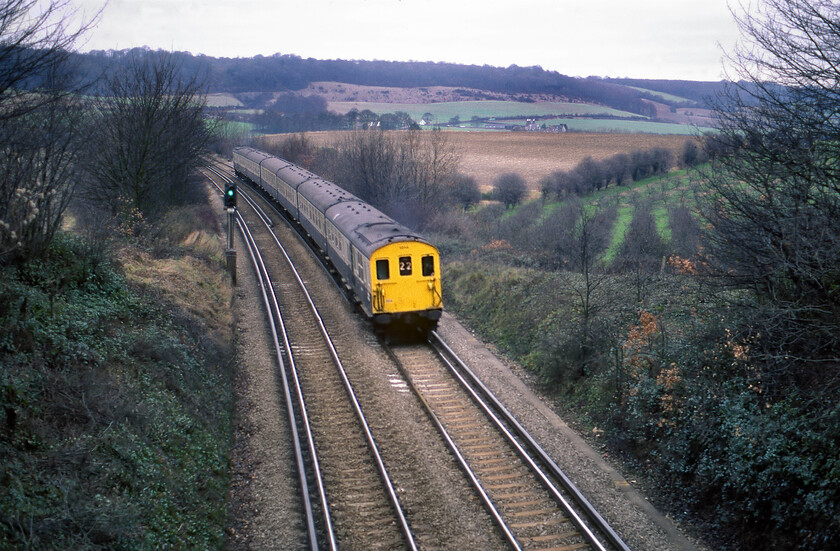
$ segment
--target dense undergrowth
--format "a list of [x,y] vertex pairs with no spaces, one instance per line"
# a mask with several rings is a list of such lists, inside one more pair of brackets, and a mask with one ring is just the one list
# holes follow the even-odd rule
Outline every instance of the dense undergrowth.
[[705,287],[701,278],[664,272],[650,281],[644,303],[636,302],[632,275],[603,275],[589,294],[588,311],[581,300],[587,285],[580,274],[542,271],[489,262],[485,249],[444,265],[445,304],[487,339],[540,376],[557,399],[555,403],[624,460],[651,486],[661,503],[675,515],[690,511],[689,523],[704,525],[716,549],[834,549],[840,544],[840,409],[830,388],[809,392],[775,384],[751,357],[751,343],[738,329],[761,326],[760,316],[732,306],[734,297]]
[[[178,214],[181,224],[169,238],[172,243],[149,250],[122,242],[114,253],[74,235],[59,234],[45,259],[1,268],[0,277],[0,548],[65,549],[101,549],[222,548],[231,430],[232,393],[230,375],[229,290],[216,252],[206,244],[213,239],[186,226],[207,207],[188,207]],[[202,309],[188,308],[189,304],[209,305]]]

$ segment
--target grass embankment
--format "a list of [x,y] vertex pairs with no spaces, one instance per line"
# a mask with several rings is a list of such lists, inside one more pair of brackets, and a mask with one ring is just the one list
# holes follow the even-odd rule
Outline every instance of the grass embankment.
[[58,235],[46,259],[18,267],[3,267],[0,276],[0,542],[0,548],[77,549],[223,548],[232,417],[230,288],[221,265],[223,250],[217,236],[198,229],[216,218],[204,205],[181,210],[169,219],[168,244],[155,243],[156,250],[122,243],[112,255],[71,234]]

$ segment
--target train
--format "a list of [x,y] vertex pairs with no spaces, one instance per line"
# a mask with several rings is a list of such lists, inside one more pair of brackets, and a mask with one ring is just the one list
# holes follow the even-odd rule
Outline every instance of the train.
[[322,178],[303,168],[266,152],[245,146],[234,148],[232,156],[235,173],[260,188],[280,205],[306,232],[324,260],[334,268],[344,286],[366,317],[377,329],[410,328],[427,333],[435,328],[442,315],[443,303],[441,292],[440,259],[438,250],[420,235],[339,186]]

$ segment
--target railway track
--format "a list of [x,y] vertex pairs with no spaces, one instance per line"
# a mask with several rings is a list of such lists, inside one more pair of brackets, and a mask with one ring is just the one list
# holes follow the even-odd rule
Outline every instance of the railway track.
[[[417,549],[392,483],[379,453],[371,431],[328,333],[299,275],[284,252],[284,261],[273,261],[263,256],[260,250],[284,250],[272,228],[273,224],[268,214],[256,205],[246,192],[240,196],[254,207],[248,214],[237,213],[237,222],[258,275],[269,319],[295,442],[298,469],[311,549]],[[250,231],[261,225],[261,232]],[[226,177],[222,172],[214,171],[218,176]]]
[[[630,551],[543,451],[434,333],[429,344],[393,347],[380,343],[397,365],[402,378],[414,390],[472,484],[509,548],[566,551],[585,549]],[[308,430],[300,419],[293,421],[301,433],[309,433],[313,451],[304,454],[301,478],[323,493],[309,490],[316,520],[315,546],[334,548],[340,539],[340,548],[381,549],[442,547],[428,534],[413,535],[381,458],[372,460],[368,450],[377,450],[370,427],[359,430],[363,435],[347,439],[364,417],[358,398],[343,399],[355,392],[299,275],[289,262],[273,267],[263,287],[275,309],[274,319],[293,319],[294,324],[274,323],[286,329],[286,337],[277,337],[279,356],[292,384],[289,394],[298,396],[290,408],[308,412]],[[272,231],[262,232],[252,240],[251,250],[282,247]],[[268,231],[276,218],[254,205],[251,223],[260,222]],[[315,482],[312,465],[316,465],[323,463],[323,483]],[[404,481],[412,475],[399,465],[394,468]],[[411,516],[417,525],[424,515],[415,510]],[[334,517],[336,529],[330,536],[329,525]],[[378,472],[369,468],[372,463],[382,463]],[[249,233],[243,219],[240,223],[243,234]]]
[[386,348],[453,452],[512,548],[517,549],[544,549],[557,551],[629,549],[548,456],[436,333],[432,333],[428,343]]

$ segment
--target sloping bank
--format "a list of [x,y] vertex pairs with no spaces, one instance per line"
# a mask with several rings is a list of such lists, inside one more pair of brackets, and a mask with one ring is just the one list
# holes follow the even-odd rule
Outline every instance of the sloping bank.
[[232,419],[230,290],[221,265],[222,249],[215,236],[190,229],[216,217],[203,206],[193,206],[178,212],[166,246],[156,243],[156,252],[127,240],[109,255],[97,244],[69,234],[58,235],[46,259],[17,267],[2,267],[0,275],[0,548],[75,549],[202,549],[223,547]]

